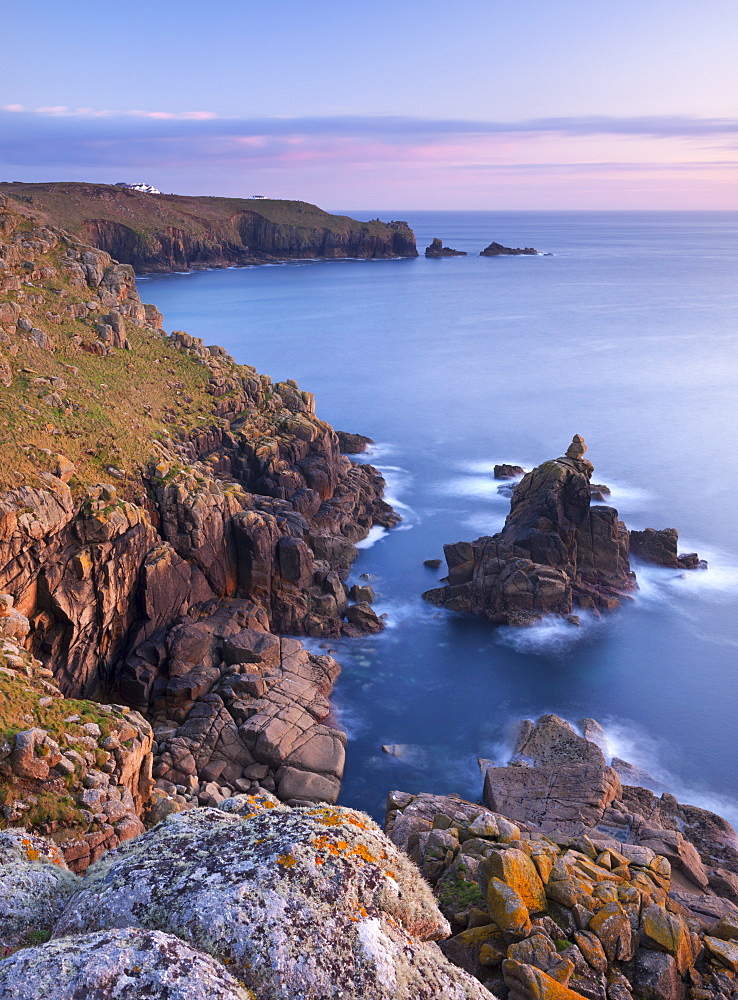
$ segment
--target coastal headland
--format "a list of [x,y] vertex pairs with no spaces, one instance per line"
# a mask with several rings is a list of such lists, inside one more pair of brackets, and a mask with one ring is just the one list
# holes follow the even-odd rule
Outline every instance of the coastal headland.
[[29,184],[0,182],[0,193],[10,197],[41,220],[58,226],[87,244],[108,253],[119,262],[132,265],[138,273],[265,263],[270,261],[305,258],[389,258],[418,256],[413,232],[405,222],[358,221],[345,216],[332,215],[313,205],[299,201],[186,196],[171,194],[151,194],[120,186],[71,182]]

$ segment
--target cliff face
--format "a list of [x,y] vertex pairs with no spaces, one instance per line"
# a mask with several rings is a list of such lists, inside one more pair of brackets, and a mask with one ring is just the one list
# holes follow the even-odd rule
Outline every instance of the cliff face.
[[195,805],[217,803],[234,791],[262,787],[288,801],[336,801],[343,771],[345,736],[325,723],[339,665],[273,633],[319,636],[357,635],[383,626],[367,604],[350,604],[346,576],[360,541],[376,523],[390,528],[398,519],[382,499],[383,479],[371,466],[354,464],[341,454],[337,432],[315,416],[313,397],[291,381],[277,384],[187,333],[162,334],[159,311],[140,302],[132,269],[64,232],[15,211],[12,202],[0,200],[0,404],[5,428],[0,459],[0,587],[31,624],[24,644],[66,697],[112,696],[143,712],[154,725],[154,801],[148,806],[151,821]]
[[304,202],[191,197],[170,195],[152,195],[106,185],[61,183],[57,184],[0,184],[0,191],[45,216],[122,263],[131,264],[137,272],[166,271],[194,267],[230,266],[293,258],[384,258],[417,256],[414,234],[405,222],[360,222],[349,217],[332,215]]

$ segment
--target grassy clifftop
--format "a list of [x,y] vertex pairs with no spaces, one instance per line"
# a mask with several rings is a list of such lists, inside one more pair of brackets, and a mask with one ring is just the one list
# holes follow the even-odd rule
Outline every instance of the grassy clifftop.
[[[236,365],[220,348],[183,350],[180,342],[161,333],[162,318],[154,306],[141,304],[131,268],[79,243],[68,234],[20,214],[16,201],[0,198],[0,490],[38,482],[38,472],[61,473],[70,485],[117,481],[119,492],[131,499],[141,493],[141,469],[155,453],[156,442],[182,441],[194,432],[221,422],[221,416],[239,407],[245,384],[263,385],[263,404],[268,410],[271,386],[249,367]],[[74,474],[60,460],[60,455],[74,463]]]
[[185,266],[219,266],[301,257],[383,257],[416,256],[414,235],[405,223],[361,222],[346,216],[332,215],[311,204],[299,201],[153,195],[111,185],[65,182],[33,184],[1,183],[0,192],[14,199],[23,210],[32,212],[39,221],[55,224],[140,270],[165,270]]

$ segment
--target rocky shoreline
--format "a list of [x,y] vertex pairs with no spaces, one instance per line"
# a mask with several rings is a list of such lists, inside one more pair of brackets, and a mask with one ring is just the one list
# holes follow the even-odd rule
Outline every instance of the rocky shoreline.
[[595,1000],[704,1000],[738,995],[738,838],[728,823],[717,815],[633,784],[634,767],[620,760],[620,775],[602,752],[607,737],[594,719],[580,720],[580,733],[559,717],[550,715],[520,724],[512,758],[503,766],[480,760],[484,776],[484,807],[457,797],[391,791],[388,800],[386,830],[394,843],[409,854],[431,885],[454,934],[441,944],[445,954],[503,1000],[575,1000],[580,996]]
[[[648,788],[649,775],[606,752],[606,736],[594,720],[582,720],[578,731],[554,715],[521,724],[510,761],[483,761],[479,802],[400,790],[389,792],[385,832],[363,813],[336,805],[345,764],[346,735],[332,723],[329,700],[340,664],[305,648],[298,637],[357,637],[382,629],[370,588],[346,583],[357,545],[376,524],[390,529],[400,518],[382,498],[384,482],[375,468],[349,460],[372,443],[362,435],[337,431],[316,417],[313,398],[291,381],[276,383],[180,330],[166,336],[157,308],[140,302],[132,268],[0,199],[0,373],[6,417],[0,512],[0,998],[72,1000],[88,996],[159,1000],[376,998],[380,1000],[736,1000],[738,991],[738,840],[726,820]],[[635,587],[629,553],[678,569],[699,567],[695,554],[681,555],[675,530],[628,532],[612,507],[591,505],[605,497],[577,435],[564,457],[542,464],[512,487],[511,513],[501,535],[446,547],[449,583],[426,596],[437,603],[509,624],[614,607]],[[494,473],[510,487],[524,470],[500,465]]]

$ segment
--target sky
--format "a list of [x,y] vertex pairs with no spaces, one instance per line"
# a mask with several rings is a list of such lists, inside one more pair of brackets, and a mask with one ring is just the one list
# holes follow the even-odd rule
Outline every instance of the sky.
[[612,5],[581,0],[371,0],[212,0],[210,4],[188,0],[128,0],[126,5],[38,0],[33,6],[9,5],[3,13],[3,57],[0,63],[0,180],[143,181],[169,193],[298,198],[332,209],[738,209],[738,3],[728,0],[624,0]]

